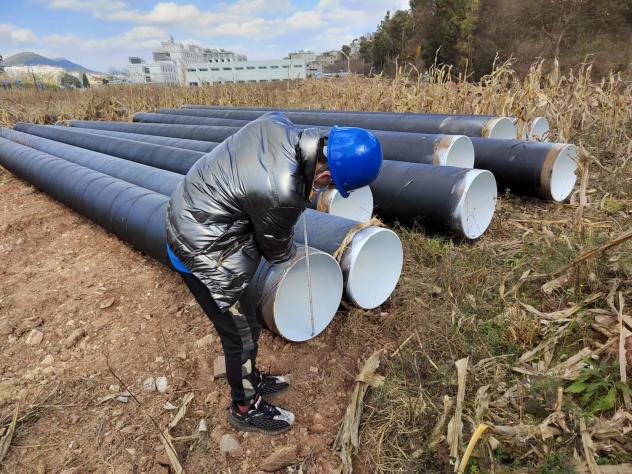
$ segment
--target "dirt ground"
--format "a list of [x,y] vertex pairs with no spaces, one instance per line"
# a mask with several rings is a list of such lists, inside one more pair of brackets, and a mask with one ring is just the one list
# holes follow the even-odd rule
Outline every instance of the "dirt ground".
[[[227,423],[228,389],[224,378],[213,379],[213,361],[222,352],[216,333],[177,276],[87,220],[0,168],[0,416],[11,416],[19,400],[21,416],[26,416],[16,432],[1,471],[13,473],[167,473],[169,462],[158,431],[167,424],[176,411],[165,409],[166,402],[178,407],[187,392],[195,395],[185,418],[172,432],[179,437],[196,432],[201,419],[209,426],[198,441],[178,444],[178,455],[187,473],[257,472],[260,461],[284,445],[296,447],[295,461],[306,472],[330,472],[338,461],[329,449],[347,404],[359,365],[381,342],[375,339],[374,317],[358,311],[340,312],[332,325],[319,337],[307,343],[290,344],[266,331],[262,335],[259,368],[291,375],[291,389],[273,401],[296,412],[298,425],[290,432],[275,438],[235,432]],[[225,433],[234,435],[241,445],[234,456],[221,455],[218,442]],[[169,385],[165,393],[143,390],[143,380],[165,376]],[[125,403],[114,398],[128,389],[134,396]]]

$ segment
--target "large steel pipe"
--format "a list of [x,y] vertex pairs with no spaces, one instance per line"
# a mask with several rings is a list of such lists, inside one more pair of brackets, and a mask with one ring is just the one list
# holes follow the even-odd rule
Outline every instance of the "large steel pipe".
[[68,127],[36,125],[23,123],[18,123],[14,128],[19,131],[79,147],[126,159],[158,168],[185,174],[196,161],[205,154],[193,151],[110,137],[105,137],[87,133],[83,133]]
[[[320,196],[313,206],[323,212],[334,215],[364,222],[370,219],[373,212],[373,196],[369,187],[354,190],[346,200],[335,190],[329,191]],[[142,147],[144,155],[129,157],[125,148],[112,150],[116,153],[125,154],[127,158],[146,162],[150,161],[152,165],[158,168],[185,175],[194,164],[188,159],[181,161],[181,154],[169,153],[165,154],[162,146],[151,143],[145,143],[146,146]],[[109,138],[105,136],[96,135],[90,144],[97,143],[104,146]],[[73,132],[90,135],[90,129],[61,127]],[[202,157],[204,153],[192,152],[198,155],[192,155],[196,160]],[[36,126],[49,129],[60,127],[42,126]],[[50,131],[46,131],[46,135],[51,135]],[[67,138],[60,137],[64,142]]]
[[73,128],[79,131],[86,133],[91,133],[96,135],[109,136],[122,139],[131,140],[159,145],[191,150],[206,153],[214,149],[218,144],[218,142],[214,142],[166,137],[151,135],[147,135],[136,133],[129,133],[106,130],[101,130],[85,128]]
[[[304,247],[299,247],[294,258],[282,264],[272,265],[263,259],[246,292],[242,301],[248,311],[256,310],[259,316],[270,330],[291,341],[299,342],[309,340],[321,333],[331,322],[340,304],[342,296],[342,273],[339,265],[331,255],[309,247],[309,271]],[[311,279],[307,277],[308,271]]]
[[[469,137],[462,135],[448,135],[413,133],[377,130],[370,130],[380,142],[385,159],[395,161],[402,161],[431,164],[443,166],[454,166],[468,168],[472,168],[474,160],[474,151]],[[224,126],[235,127],[235,131],[251,122],[247,120],[238,120],[220,119],[162,113],[136,113],[133,117],[134,121],[140,123],[159,123],[179,125]],[[318,125],[304,124],[294,124],[299,128],[319,127],[327,133],[331,127],[322,127]]]
[[325,214],[307,208],[301,216],[296,226],[294,239],[304,245],[303,225],[307,224],[309,245],[337,256],[344,276],[346,297],[360,308],[369,309],[379,306],[390,297],[396,286],[402,271],[403,259],[403,251],[400,239],[393,231],[380,227],[363,225],[355,221]]
[[475,150],[475,167],[492,171],[496,178],[499,192],[509,191],[516,194],[536,197],[560,202],[564,200],[571,194],[577,179],[576,147],[571,144],[566,144],[512,140],[471,139]]
[[[336,125],[358,127],[370,129],[423,133],[438,133],[450,135],[465,135],[469,137],[502,138],[516,139],[517,135],[516,127],[511,119],[504,117],[497,117],[490,115],[457,115],[381,112],[317,111],[303,110],[299,111],[276,109],[285,114],[292,121],[298,123],[308,123],[331,126]],[[248,120],[252,120],[270,111],[266,110],[220,109],[187,108],[185,109],[158,109],[158,112],[166,112],[170,113],[183,110],[201,117],[209,117]]]
[[112,121],[94,121],[70,120],[65,122],[69,127],[114,131],[129,133],[134,133],[175,138],[180,138],[213,142],[220,142],[229,136],[235,133],[237,127],[215,127],[183,125],[158,124],[146,123],[135,123]]
[[[328,126],[354,126],[370,129],[423,133],[464,135],[472,137],[502,138],[513,139],[517,138],[517,130],[512,120],[505,117],[474,115],[409,114],[405,113],[375,112],[357,112],[335,111],[318,112],[305,110],[301,111],[288,111],[280,109],[289,119],[296,123],[305,123]],[[204,109],[158,109],[158,113],[165,113],[187,115],[196,115],[202,117],[220,118],[244,120],[253,120],[270,111],[264,110]]]
[[166,252],[165,242],[166,236],[164,221],[168,198],[160,194],[54,156],[0,137],[0,165],[71,208],[89,218],[146,254],[168,266],[169,262]]
[[55,141],[5,128],[0,128],[0,137],[10,140],[14,142],[49,154],[108,175],[168,196],[181,180],[183,175],[172,172],[92,151]]
[[404,223],[417,223],[429,229],[449,229],[458,234],[470,239],[475,239],[481,236],[491,223],[495,209],[497,196],[494,176],[490,171],[476,169],[472,170],[452,167],[437,167],[421,164],[385,161],[379,176],[370,186],[373,192],[376,211],[384,217]]
[[[442,199],[452,199],[455,193],[453,186],[456,181],[446,180],[446,176],[451,176],[457,171],[467,171],[460,168],[448,167],[451,171],[441,171],[442,167],[422,164],[385,161],[380,176],[370,187],[374,196],[377,188],[381,194],[380,202],[374,198],[374,203],[380,207],[382,214],[387,217],[409,223],[415,221],[422,224],[446,228],[472,239],[479,237],[489,225],[495,208],[496,186],[493,175],[489,173],[477,173],[469,175],[472,182],[467,184],[464,201],[467,211],[456,217],[451,215],[458,210],[451,207],[453,202],[437,204]],[[393,170],[398,169],[391,164],[402,163],[400,169],[407,169],[406,165],[415,165],[410,168],[416,175],[408,177],[405,173],[395,174],[389,171],[387,177],[380,179],[385,169]],[[484,203],[480,210],[472,209],[471,203]],[[486,184],[491,187],[487,190],[483,189]],[[170,127],[188,127],[173,125]],[[406,205],[399,207],[402,201]],[[472,177],[480,175],[476,180]],[[441,188],[448,185],[447,189]]]
[[[10,171],[71,208],[83,214],[141,251],[171,268],[166,252],[165,216],[168,200],[165,196],[65,160],[4,139],[0,137],[0,164]],[[307,271],[304,251],[299,251],[294,259],[281,265],[272,265],[264,260],[260,264],[255,281],[247,296],[247,305],[256,308],[270,330],[292,341],[304,341],[320,333],[333,319],[342,298],[342,272],[334,258],[321,251],[310,249],[310,267],[312,299],[315,332],[311,331],[310,308],[307,285]]]
[[224,126],[230,126],[240,128],[252,120],[217,118],[199,116],[184,113],[180,114],[161,113],[141,112],[137,112],[133,114],[133,122],[140,123],[159,123],[168,124],[191,125]]

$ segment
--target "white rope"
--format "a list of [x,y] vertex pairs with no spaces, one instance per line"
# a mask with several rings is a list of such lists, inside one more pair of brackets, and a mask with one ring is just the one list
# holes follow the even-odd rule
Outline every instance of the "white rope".
[[311,280],[309,249],[307,230],[306,221],[307,219],[303,218],[303,230],[304,236],[305,254],[307,269],[307,279],[309,300],[310,312],[311,332],[311,336],[314,337],[315,335],[315,322],[314,317],[313,302]]

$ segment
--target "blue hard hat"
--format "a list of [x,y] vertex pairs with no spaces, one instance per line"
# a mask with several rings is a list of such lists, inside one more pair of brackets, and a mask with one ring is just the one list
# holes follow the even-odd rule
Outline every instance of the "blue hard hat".
[[369,184],[378,176],[382,162],[382,154],[381,145],[374,135],[365,129],[353,127],[343,127],[333,126],[329,135],[327,145],[327,159],[332,178],[336,188],[344,198],[348,197],[350,191],[363,187]]

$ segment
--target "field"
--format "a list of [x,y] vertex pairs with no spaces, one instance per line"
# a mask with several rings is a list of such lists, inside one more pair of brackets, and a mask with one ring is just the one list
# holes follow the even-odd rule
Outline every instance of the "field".
[[[169,463],[159,432],[174,414],[165,403],[179,406],[187,393],[194,394],[186,416],[173,431],[181,437],[195,432],[201,418],[207,421],[209,431],[177,446],[178,457],[187,472],[255,472],[264,458],[286,444],[295,462],[291,472],[331,472],[340,462],[331,447],[352,392],[356,375],[371,353],[382,348],[380,372],[385,384],[368,391],[353,470],[360,472],[454,472],[454,458],[461,459],[477,426],[489,425],[470,457],[467,472],[632,472],[632,464],[614,471],[612,466],[632,462],[632,407],[625,377],[632,376],[632,340],[629,335],[632,286],[632,85],[614,76],[594,80],[589,65],[578,71],[564,71],[538,63],[520,80],[507,64],[477,83],[462,82],[437,69],[423,82],[401,74],[393,79],[314,80],[270,85],[227,85],[198,88],[116,87],[70,92],[0,91],[0,125],[11,126],[19,121],[50,123],[65,119],[129,120],[133,112],[189,103],[506,115],[518,117],[520,126],[531,117],[545,115],[553,126],[551,140],[577,144],[581,178],[569,202],[557,205],[502,192],[492,226],[478,242],[465,242],[411,228],[397,228],[405,246],[405,271],[394,296],[374,312],[344,307],[323,335],[306,344],[288,344],[268,333],[262,337],[261,366],[292,375],[293,389],[278,402],[299,413],[297,428],[277,439],[239,434],[240,452],[227,458],[219,454],[218,438],[231,431],[226,422],[226,380],[213,378],[213,361],[221,351],[213,330],[177,277],[91,223],[0,168],[0,437],[10,427],[17,401],[21,402],[15,432],[2,466],[6,472],[141,472],[166,473]],[[165,394],[143,391],[142,380],[166,375],[169,385]],[[137,396],[124,403],[112,399],[128,389]]]

